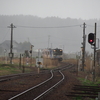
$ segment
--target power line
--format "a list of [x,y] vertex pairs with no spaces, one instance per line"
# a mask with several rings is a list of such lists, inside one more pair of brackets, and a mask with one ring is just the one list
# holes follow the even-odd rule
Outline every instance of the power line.
[[1,41],[1,44],[3,42],[6,37],[7,37],[8,33],[9,30],[7,30],[6,34],[4,36]]
[[0,28],[8,28],[5,26],[0,26]]
[[[75,27],[80,26],[81,27],[83,25],[75,25],[63,26],[52,26],[54,27],[50,26],[46,27],[44,26],[45,27],[40,26],[36,27],[38,26],[24,26],[16,25],[16,27],[25,28],[62,28]],[[87,24],[87,26],[91,27],[95,27],[92,25]],[[0,28],[7,28],[4,26],[0,26]],[[99,27],[100,27],[100,26],[96,26]]]
[[[81,27],[83,25],[75,25],[63,26],[53,26],[55,27],[50,26],[46,27],[44,26],[45,27],[40,26],[36,27],[38,26],[24,26],[16,25],[16,27],[27,28],[64,28],[71,27],[75,27],[80,26]],[[94,27],[93,25],[86,24],[88,25],[85,26]],[[0,28],[6,28],[6,26],[0,26]],[[96,27],[100,27],[100,25],[98,26]]]
[[87,25],[87,26],[91,27],[95,27],[92,25]]
[[40,27],[33,26],[35,27],[31,26],[18,26],[16,27],[28,28],[63,28],[72,27],[76,27],[81,25],[72,25],[70,26],[58,26],[50,27],[46,27],[38,26]]
[[[88,25],[86,26],[95,27],[92,25]],[[96,26],[99,27],[100,27],[100,25]]]

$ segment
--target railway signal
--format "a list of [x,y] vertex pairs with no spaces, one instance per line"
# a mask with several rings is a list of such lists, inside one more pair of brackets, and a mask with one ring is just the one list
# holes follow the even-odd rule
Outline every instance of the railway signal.
[[88,43],[91,43],[89,44],[94,45],[94,33],[89,33],[88,36]]
[[92,45],[94,46],[94,58],[93,69],[92,67],[93,71],[92,73],[93,75],[93,82],[95,82],[95,72],[96,60],[96,35],[97,31],[96,33],[97,27],[97,23],[95,23],[95,28],[94,33],[89,33],[88,36],[88,42]]

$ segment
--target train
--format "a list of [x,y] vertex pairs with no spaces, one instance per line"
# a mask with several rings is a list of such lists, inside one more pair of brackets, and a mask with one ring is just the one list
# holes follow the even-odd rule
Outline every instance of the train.
[[44,58],[57,59],[59,60],[57,61],[62,61],[63,59],[63,50],[61,49],[55,48],[57,49],[46,48],[48,49],[44,49],[42,52],[43,59]]

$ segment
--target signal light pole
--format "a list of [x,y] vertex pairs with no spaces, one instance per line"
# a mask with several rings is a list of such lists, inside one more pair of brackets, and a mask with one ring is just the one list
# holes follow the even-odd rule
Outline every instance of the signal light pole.
[[93,72],[93,83],[95,80],[95,67],[96,63],[95,65],[96,55],[96,35],[97,23],[95,23],[95,27],[94,38],[94,59]]
[[94,33],[90,33],[88,36],[88,42],[92,45],[94,46],[94,57],[93,70],[92,68],[93,72],[92,71],[93,78],[93,83],[95,80],[95,69],[96,63],[95,65],[96,57],[96,35],[97,23],[95,23],[95,26]]

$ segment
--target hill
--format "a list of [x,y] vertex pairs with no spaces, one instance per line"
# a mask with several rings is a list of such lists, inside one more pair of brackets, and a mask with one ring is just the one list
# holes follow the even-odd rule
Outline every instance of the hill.
[[[12,22],[13,24],[16,28],[13,29],[13,36],[14,40],[18,42],[18,43],[26,41],[32,43],[30,44],[34,45],[34,49],[40,49],[49,47],[56,48],[63,48],[64,50],[64,52],[77,52],[81,50],[82,43],[83,39],[83,27],[82,25],[85,21],[86,25],[86,35],[91,32],[94,32],[94,23],[97,22],[98,27],[100,24],[100,20],[95,19],[85,20],[79,19],[75,19],[69,18],[63,19],[56,17],[51,17],[41,18],[36,16],[26,15],[28,16],[18,15],[9,16],[7,15],[1,15],[0,18],[0,43],[4,42],[6,40],[10,40],[11,30],[11,29],[7,27],[10,26]],[[90,51],[91,50],[90,45],[89,45],[86,40],[86,46],[87,44],[86,50]],[[97,33],[98,37],[100,37],[99,33],[98,35]],[[97,30],[100,31],[100,29]]]

